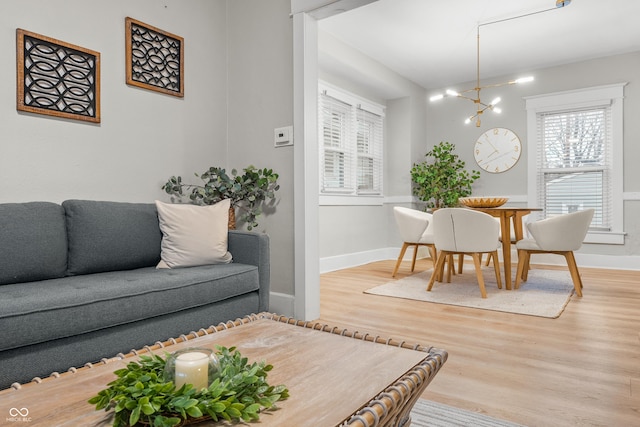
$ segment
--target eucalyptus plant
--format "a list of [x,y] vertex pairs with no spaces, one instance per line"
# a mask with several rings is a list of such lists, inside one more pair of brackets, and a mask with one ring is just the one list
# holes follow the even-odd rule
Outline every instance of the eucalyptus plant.
[[221,371],[220,375],[207,389],[197,390],[189,383],[177,388],[173,382],[164,381],[165,359],[158,355],[148,356],[143,354],[138,361],[132,361],[124,368],[115,371],[116,379],[87,402],[98,410],[113,411],[113,427],[137,426],[172,427],[209,419],[214,421],[223,420],[237,422],[241,420],[246,422],[259,420],[261,410],[274,409],[277,401],[288,398],[289,392],[285,385],[271,386],[266,381],[267,373],[274,367],[262,361],[250,364],[234,347],[228,348],[217,345],[217,353]]
[[426,155],[429,160],[414,164],[410,172],[413,185],[413,194],[426,204],[427,208],[457,207],[459,198],[471,195],[473,182],[480,177],[480,172],[474,169],[470,172],[465,169],[465,163],[454,151],[456,145],[443,141],[433,147]]
[[239,175],[237,169],[232,169],[230,176],[223,167],[211,167],[201,174],[194,175],[202,180],[202,184],[187,184],[183,182],[181,176],[173,176],[161,187],[166,193],[181,199],[187,191],[191,203],[202,205],[212,205],[224,199],[230,199],[233,214],[236,208],[240,211],[239,219],[246,222],[249,231],[258,226],[256,218],[262,214],[261,206],[265,203],[275,204],[275,193],[280,187],[277,181],[280,176],[271,169],[259,169],[251,165],[243,169],[243,173]]

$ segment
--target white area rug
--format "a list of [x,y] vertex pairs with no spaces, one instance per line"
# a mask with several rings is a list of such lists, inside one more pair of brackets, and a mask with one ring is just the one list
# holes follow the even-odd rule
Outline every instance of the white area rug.
[[465,266],[465,271],[461,274],[452,275],[450,283],[436,281],[431,291],[427,293],[426,288],[432,273],[432,269],[401,279],[392,281],[365,291],[364,293],[445,304],[551,318],[558,318],[573,295],[573,286],[569,272],[560,270],[545,270],[533,269],[529,271],[528,280],[522,283],[518,290],[506,290],[503,279],[503,289],[498,289],[492,268],[483,268],[483,274],[487,295],[486,299],[481,298],[480,292],[475,273],[472,266]]
[[411,427],[522,427],[521,425],[501,420],[481,414],[422,399],[418,399],[411,413]]

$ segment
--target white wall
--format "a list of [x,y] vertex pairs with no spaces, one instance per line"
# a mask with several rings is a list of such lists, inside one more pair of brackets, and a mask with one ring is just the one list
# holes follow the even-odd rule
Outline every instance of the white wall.
[[[527,127],[524,97],[540,94],[622,82],[630,82],[625,88],[624,136],[625,140],[624,157],[624,230],[627,234],[624,245],[603,245],[585,244],[577,256],[582,265],[619,268],[636,268],[640,259],[640,223],[637,219],[640,212],[640,171],[635,165],[640,157],[640,145],[636,143],[640,132],[640,123],[636,118],[640,112],[640,52],[630,54],[613,56],[545,69],[531,70],[536,79],[533,83],[485,90],[481,93],[482,100],[502,96],[502,114],[494,115],[488,112],[482,116],[481,127],[464,124],[464,119],[475,113],[475,104],[461,99],[445,99],[436,104],[426,101],[430,91],[420,100],[418,96],[386,100],[388,119],[392,119],[386,130],[397,128],[387,135],[386,161],[385,172],[393,181],[385,182],[386,214],[363,213],[361,207],[344,207],[333,213],[321,206],[322,236],[328,235],[330,239],[322,239],[321,252],[323,271],[378,259],[386,253],[389,258],[395,257],[400,244],[391,215],[391,206],[405,203],[411,196],[410,184],[405,186],[413,162],[424,160],[424,154],[434,145],[441,141],[456,143],[456,151],[466,163],[468,169],[479,169],[475,163],[472,152],[473,144],[480,134],[493,127],[506,127],[516,132],[523,142],[523,154],[515,167],[506,173],[498,174],[483,173],[474,186],[474,195],[506,195],[516,204],[527,204]],[[410,133],[420,136],[420,129],[426,129],[426,139],[414,138],[407,143],[407,126],[419,126]],[[424,99],[423,128],[419,127],[420,119],[406,120],[409,115],[420,111]],[[476,82],[467,82],[450,86],[458,90],[473,88]],[[485,80],[481,84],[501,83],[514,76]],[[356,227],[351,220],[339,222],[340,218],[352,217],[364,218]],[[349,82],[348,73],[334,72],[342,82]],[[380,231],[386,229],[386,248]],[[386,91],[391,83],[381,85]],[[357,69],[351,64],[347,69]],[[355,74],[356,80],[362,76]]]
[[[0,3],[0,55],[4,58],[0,70],[0,202],[15,202],[40,200],[58,202],[71,198],[139,202],[170,199],[160,188],[170,175],[182,175],[184,180],[198,182],[193,173],[205,171],[210,165],[242,169],[250,164],[272,168],[281,175],[278,207],[259,219],[259,230],[271,236],[271,282],[273,292],[293,294],[293,208],[292,148],[273,148],[273,128],[293,124],[292,25],[289,0],[166,0],[161,2],[156,0],[34,0],[30,1],[4,0]],[[95,124],[16,112],[15,32],[16,27],[101,52],[101,124]],[[185,95],[183,99],[125,85],[125,20],[127,16],[183,37],[185,53]]]
[[364,98],[385,106],[385,137],[386,143],[384,155],[384,198],[380,205],[360,206],[320,206],[320,256],[326,265],[328,259],[349,254],[366,253],[365,259],[387,259],[389,246],[401,244],[392,214],[392,206],[399,203],[408,205],[411,201],[411,184],[409,170],[417,147],[425,147],[426,119],[425,93],[423,89],[377,62],[341,42],[325,32],[319,30],[319,75],[321,79]]
[[279,200],[275,211],[270,211],[258,219],[259,230],[269,234],[271,246],[271,288],[273,292],[294,295],[294,276],[293,159],[293,146],[274,148],[274,128],[293,125],[293,23],[290,14],[290,0],[228,0],[229,20],[228,24],[229,44],[228,60],[229,84],[229,107],[228,112],[229,130],[228,165],[239,169],[251,164],[261,168],[268,167],[279,173],[281,188],[276,194]]
[[[225,1],[197,0],[184,1],[126,0],[35,0],[29,1],[5,0],[0,3],[0,54],[3,59],[0,72],[0,202],[12,202],[42,200],[59,202],[69,198],[149,202],[164,197],[160,187],[171,174],[189,176],[213,164],[225,165],[227,161],[226,110],[226,5]],[[100,52],[101,56],[101,124],[94,124],[27,113],[18,113],[16,109],[16,27]],[[128,16],[185,38],[185,95],[184,99],[127,86],[125,82],[125,39],[124,19]]]
[[[490,112],[483,114],[481,127],[462,124],[464,119],[475,112],[475,106],[472,102],[461,99],[444,99],[436,103],[429,103],[427,108],[427,141],[430,147],[444,139],[456,144],[456,151],[467,164],[468,168],[477,168],[472,153],[473,145],[480,134],[493,127],[505,127],[514,131],[523,140],[523,153],[515,167],[507,172],[499,174],[482,173],[480,178],[474,185],[474,195],[503,195],[527,202],[527,124],[524,97],[555,92],[623,82],[629,82],[624,91],[624,190],[625,194],[624,215],[624,230],[627,234],[624,245],[584,245],[579,253],[639,257],[640,253],[640,222],[637,214],[640,207],[640,171],[636,165],[640,154],[640,146],[637,142],[640,135],[640,123],[637,119],[640,109],[640,52],[613,56],[544,69],[530,70],[530,74],[535,76],[535,81],[527,84],[488,89],[481,93],[481,98],[490,100],[497,96],[501,97],[502,114],[496,115]],[[452,86],[452,88],[460,90],[475,87],[474,81]],[[480,82],[484,85],[508,81],[512,76]],[[594,257],[593,262],[603,261]]]

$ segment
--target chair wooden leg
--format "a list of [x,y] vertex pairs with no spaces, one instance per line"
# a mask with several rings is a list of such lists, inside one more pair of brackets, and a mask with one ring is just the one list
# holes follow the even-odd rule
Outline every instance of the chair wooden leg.
[[417,243],[414,248],[413,257],[412,259],[411,272],[414,272],[417,255],[419,247],[419,246]]
[[529,251],[525,251],[524,254],[524,267],[522,273],[522,281],[527,281],[528,279],[528,273],[530,269],[530,258],[531,254]]
[[[433,264],[434,270],[435,272],[435,267],[437,260],[437,251],[434,245],[428,245],[429,254]],[[436,279],[440,280],[441,279],[437,277]]]
[[454,271],[455,268],[453,254],[449,253],[447,255],[447,261],[448,265],[447,272],[447,283],[451,283],[451,276]]
[[403,259],[405,253],[409,245],[408,243],[404,242],[399,256],[392,274],[392,277],[395,277],[396,274]]
[[436,273],[436,277],[435,279],[439,282],[443,281],[442,275],[442,271],[436,269],[436,265],[438,258],[438,253],[436,248],[432,245],[433,246],[429,246],[429,248],[433,262],[433,268],[435,275]]
[[473,253],[471,254],[473,259],[476,272],[476,274],[482,298],[487,298],[486,290],[484,281],[482,273],[482,268],[480,258],[478,253]]
[[513,289],[518,289],[523,278],[525,269],[526,260],[529,256],[527,251],[523,250],[518,250],[518,262],[516,276],[516,281]]
[[429,245],[428,247],[430,255],[435,268],[435,264],[437,260],[437,253],[436,249],[434,245]]
[[[493,255],[490,252],[487,257],[487,259],[485,265],[485,266],[489,266]],[[482,254],[480,254],[481,258],[482,260]]]
[[573,252],[571,251],[563,253],[566,258],[570,273],[573,280],[574,288],[577,296],[582,297],[582,283],[578,269]]
[[497,251],[494,252],[489,254],[489,258],[487,259],[493,259],[494,270],[496,275],[497,287],[500,289],[502,289],[501,277],[500,273],[500,269],[498,260]]
[[462,254],[462,253],[458,255],[458,274],[462,274],[463,272],[464,254]]
[[436,279],[438,277],[442,278],[443,273],[443,269],[445,258],[449,255],[441,251],[440,255],[438,257],[432,274],[427,287],[427,291],[431,291],[431,290]]

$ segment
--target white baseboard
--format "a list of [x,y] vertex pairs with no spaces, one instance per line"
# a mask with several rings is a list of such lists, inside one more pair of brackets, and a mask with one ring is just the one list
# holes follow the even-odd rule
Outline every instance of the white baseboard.
[[[636,256],[615,256],[607,255],[585,254],[576,252],[574,253],[578,267],[626,270],[640,270],[640,257]],[[552,265],[567,266],[564,256],[552,254],[535,254],[531,256],[530,262],[533,264]],[[511,259],[513,263],[517,263],[517,251],[512,248]],[[500,251],[500,261],[502,261],[502,254]]]
[[320,274],[328,272],[356,266],[372,262],[397,258],[400,248],[383,248],[379,249],[330,257],[320,258]]
[[[581,254],[576,252],[575,256],[578,267],[586,267],[623,270],[640,270],[640,256],[618,256],[591,254]],[[532,255],[530,262],[534,264],[562,265],[566,265],[566,261],[563,256],[547,254]],[[513,255],[512,259],[517,261],[517,255]]]
[[[375,250],[322,258],[320,260],[320,273],[324,273],[383,260],[396,259],[400,251],[400,248],[383,248]],[[640,256],[619,256],[588,254],[582,254],[576,251],[575,255],[578,266],[609,269],[632,270],[640,270]],[[567,265],[563,256],[540,254],[532,256],[531,262],[535,264],[562,265]],[[410,249],[405,255],[405,260],[413,254]],[[517,260],[517,254],[514,250],[512,253],[512,260]]]
[[278,314],[289,317],[294,317],[295,309],[295,295],[286,294],[275,292],[270,292],[270,300],[269,308],[269,312]]

